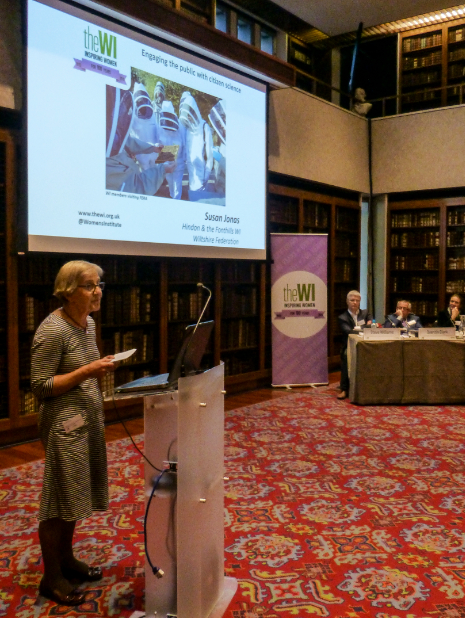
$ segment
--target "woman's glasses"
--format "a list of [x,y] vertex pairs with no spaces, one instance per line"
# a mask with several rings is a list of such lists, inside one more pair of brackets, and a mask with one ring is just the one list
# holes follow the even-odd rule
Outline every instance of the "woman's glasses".
[[79,285],[76,287],[85,288],[87,292],[94,293],[97,287],[98,287],[102,290],[102,292],[105,287],[105,282],[101,282],[94,284],[95,283],[90,283],[83,285]]

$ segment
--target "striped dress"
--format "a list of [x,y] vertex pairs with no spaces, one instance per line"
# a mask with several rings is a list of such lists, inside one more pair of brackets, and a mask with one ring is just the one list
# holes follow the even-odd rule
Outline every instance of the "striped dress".
[[[94,319],[87,317],[87,330],[72,325],[58,315],[51,314],[42,323],[35,333],[32,348],[31,387],[40,403],[39,414],[39,431],[46,450],[44,477],[39,516],[40,521],[58,517],[67,521],[75,521],[89,516],[94,512],[108,509],[108,483],[102,395],[96,378],[89,378],[62,395],[51,396],[54,376],[71,372],[84,365],[99,359],[100,355],[96,344]],[[80,413],[85,425],[66,433],[62,423],[72,418]]]

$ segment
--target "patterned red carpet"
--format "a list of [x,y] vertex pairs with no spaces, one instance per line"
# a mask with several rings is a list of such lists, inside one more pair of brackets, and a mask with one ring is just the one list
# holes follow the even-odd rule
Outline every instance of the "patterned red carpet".
[[[224,618],[304,618],[311,615],[338,618],[465,618],[465,407],[359,407],[337,400],[335,388],[327,387],[304,394],[295,394],[226,413],[226,467],[230,479],[226,484],[225,539],[225,572],[239,580],[239,588]],[[88,603],[75,609],[63,608],[49,602],[34,608],[41,569],[35,516],[39,502],[42,462],[0,472],[0,515],[1,561],[0,616],[26,618],[43,616],[128,617],[136,610],[144,610],[143,547],[142,525],[143,511],[142,463],[127,439],[109,444],[111,511],[81,523],[77,530],[79,557],[105,566],[106,579],[88,588]]]

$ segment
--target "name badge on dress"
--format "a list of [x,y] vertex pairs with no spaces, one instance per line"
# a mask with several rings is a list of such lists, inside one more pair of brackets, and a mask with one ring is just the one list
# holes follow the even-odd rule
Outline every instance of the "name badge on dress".
[[73,417],[62,423],[64,429],[66,433],[69,433],[74,430],[84,425],[84,420],[81,414],[78,414]]

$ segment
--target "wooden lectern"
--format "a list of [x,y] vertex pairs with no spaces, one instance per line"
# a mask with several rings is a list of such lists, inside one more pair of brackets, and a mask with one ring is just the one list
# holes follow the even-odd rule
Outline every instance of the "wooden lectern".
[[[149,555],[153,564],[165,572],[161,579],[155,577],[146,559],[146,618],[218,618],[222,617],[237,588],[237,581],[224,575],[224,367],[222,364],[201,374],[178,379],[178,391],[144,396],[145,456],[158,468],[163,468],[163,462],[177,462],[177,474],[166,472],[162,477],[151,503],[147,519],[147,539]],[[145,493],[147,506],[158,472],[145,462]]]

